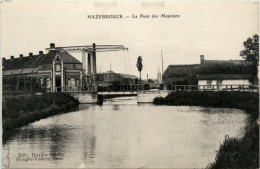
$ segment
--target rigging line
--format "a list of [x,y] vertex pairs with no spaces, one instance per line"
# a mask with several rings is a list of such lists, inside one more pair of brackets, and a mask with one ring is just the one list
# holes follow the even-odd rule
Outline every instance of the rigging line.
[[128,51],[125,52],[127,52],[128,60],[129,58],[130,70],[131,74],[133,74],[132,69],[131,62]]
[[123,50],[124,56],[124,65],[125,63],[126,74],[128,74],[128,71],[126,61],[126,55],[124,51]]

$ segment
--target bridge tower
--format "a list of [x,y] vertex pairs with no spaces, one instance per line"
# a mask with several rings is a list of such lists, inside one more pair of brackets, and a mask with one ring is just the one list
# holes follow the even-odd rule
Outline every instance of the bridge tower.
[[[85,90],[92,91],[96,91],[96,82],[97,78],[96,73],[96,53],[99,52],[117,51],[124,50],[129,50],[122,45],[96,45],[94,42],[92,45],[82,46],[75,46],[57,47],[53,46],[49,48],[46,48],[46,50],[50,50],[59,52],[64,51],[70,52],[73,53],[81,53],[82,55],[82,89]],[[87,59],[86,57],[87,54]]]
[[[96,76],[96,45],[97,44],[93,43],[91,52],[90,50],[83,49],[82,52],[82,60],[83,78],[83,86],[85,86],[89,89],[87,90],[95,90],[94,88],[96,84],[97,77]],[[87,54],[87,61],[86,58],[86,52]]]

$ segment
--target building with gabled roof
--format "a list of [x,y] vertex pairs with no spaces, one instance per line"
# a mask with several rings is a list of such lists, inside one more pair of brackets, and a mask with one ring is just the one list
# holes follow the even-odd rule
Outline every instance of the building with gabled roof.
[[[66,51],[59,51],[61,52],[54,51],[50,51],[46,54],[39,50],[39,54],[34,55],[33,53],[29,53],[29,56],[24,56],[21,54],[17,59],[13,56],[9,59],[2,58],[3,70],[3,84],[4,90],[13,90],[17,91],[21,90],[48,91],[77,91],[81,89],[82,73],[82,63]],[[55,44],[50,43],[51,47],[55,47]]]
[[183,85],[195,85],[197,84],[197,80],[196,78],[197,72],[199,65],[200,64],[193,64],[189,65],[169,65],[165,71],[163,75],[163,80],[165,84]]
[[214,85],[251,85],[254,80],[253,72],[254,72],[252,64],[243,60],[204,60],[204,56],[202,54],[200,57],[200,64],[182,65],[169,65],[165,72],[164,71],[163,77],[165,84],[182,85],[205,85],[209,86]]
[[135,83],[136,79],[138,79],[137,76],[128,74],[116,73],[112,71],[108,71],[103,73],[98,73],[97,76],[97,83],[100,84],[131,84]]
[[210,89],[212,85],[221,85],[219,86],[232,85],[236,86],[243,85],[251,85],[254,81],[254,77],[253,72],[254,74],[253,66],[252,64],[244,60],[208,60],[204,60],[204,57],[205,56],[201,56],[204,61],[203,61],[201,65],[200,66],[198,73],[197,72],[198,85],[206,85],[208,89],[209,87]]

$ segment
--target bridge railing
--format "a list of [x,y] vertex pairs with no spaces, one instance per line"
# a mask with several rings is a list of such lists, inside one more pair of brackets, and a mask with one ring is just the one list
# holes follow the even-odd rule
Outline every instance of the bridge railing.
[[[162,88],[165,90],[177,91],[181,90],[186,91],[231,91],[250,92],[259,92],[259,86],[255,85],[241,85],[237,84],[239,85],[168,85]],[[117,85],[99,86],[97,87],[97,91],[100,92],[116,92],[133,91],[137,91],[150,90],[150,86],[146,84],[131,84],[127,85]]]
[[137,91],[148,90],[151,88],[147,85],[143,84],[131,84],[127,85],[114,85],[102,86],[98,86],[97,89],[98,92],[119,92],[132,91],[130,92]]
[[167,90],[178,91],[178,90],[191,91],[232,91],[249,92],[259,92],[259,86],[255,85],[168,85],[167,88]]

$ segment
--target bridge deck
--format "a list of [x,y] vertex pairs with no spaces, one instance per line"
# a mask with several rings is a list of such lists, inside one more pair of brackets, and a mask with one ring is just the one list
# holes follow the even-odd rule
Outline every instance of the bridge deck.
[[108,92],[110,91],[107,91],[103,92],[97,92],[97,95],[127,95],[125,96],[130,95],[137,95],[138,92],[136,91],[117,91],[119,92],[114,91]]

